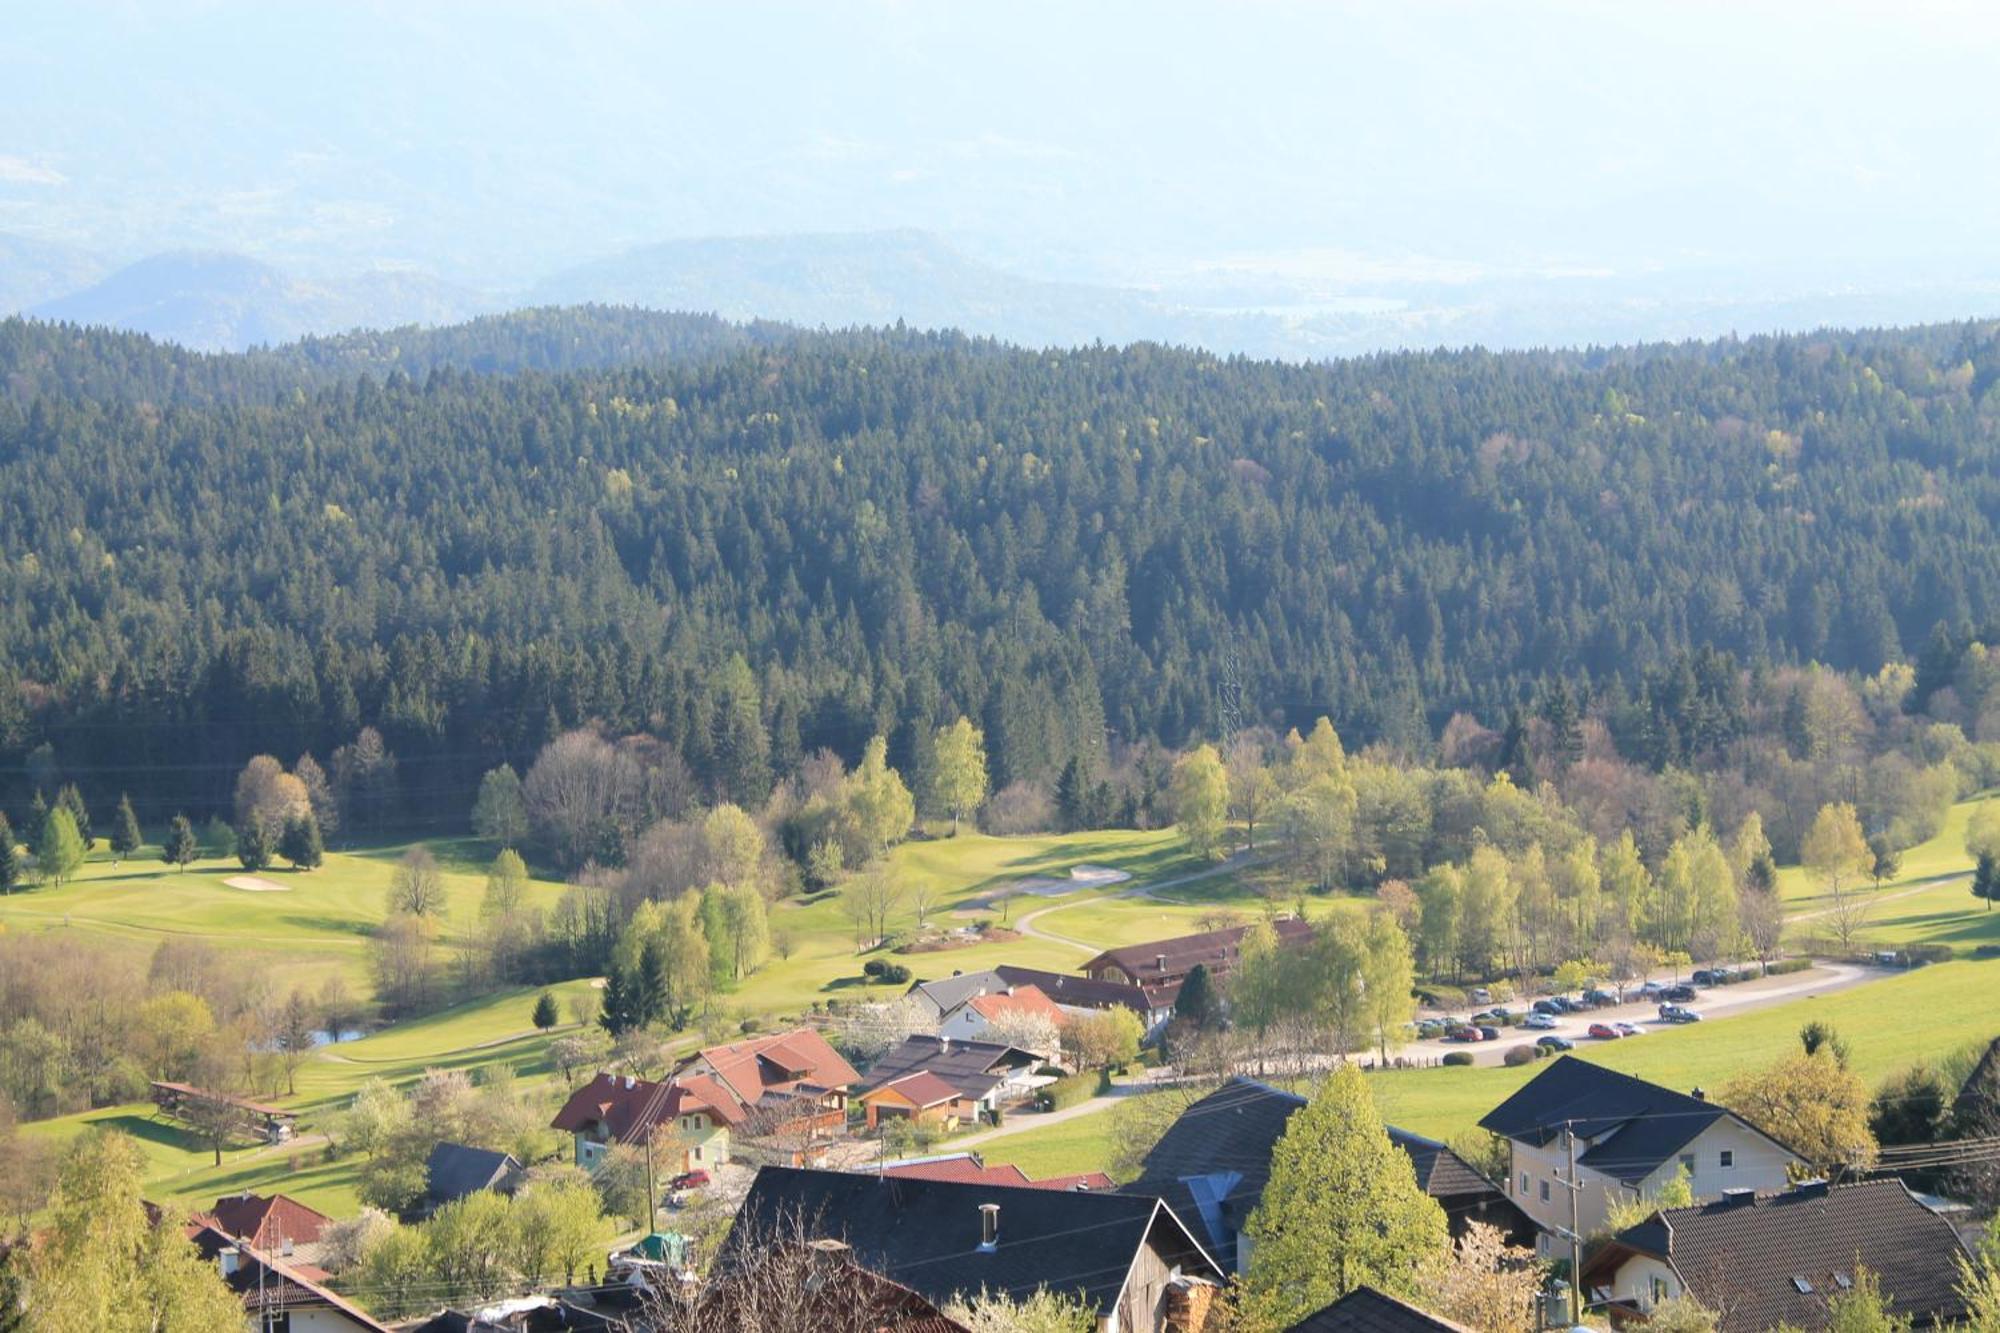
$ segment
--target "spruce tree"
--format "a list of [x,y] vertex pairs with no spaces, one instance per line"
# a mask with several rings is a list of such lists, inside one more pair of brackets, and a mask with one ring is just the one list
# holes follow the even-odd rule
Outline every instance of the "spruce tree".
[[0,894],[11,893],[20,881],[21,873],[21,859],[13,830],[4,813],[0,811]]
[[1972,892],[1975,897],[1985,900],[1987,909],[1991,910],[1995,897],[2000,895],[2000,863],[1991,851],[1983,851],[1978,854],[1972,882]]
[[1344,1062],[1328,1076],[1306,1106],[1293,1114],[1272,1155],[1269,1181],[1245,1231],[1253,1241],[1250,1269],[1244,1280],[1244,1305],[1258,1327],[1286,1328],[1363,1284],[1406,1298],[1418,1298],[1420,1276],[1448,1253],[1450,1242],[1444,1210],[1418,1186],[1409,1158],[1389,1140],[1358,1065]]
[[1187,1025],[1197,1032],[1206,1031],[1216,1026],[1219,1020],[1219,1005],[1206,964],[1197,963],[1184,979],[1173,1006],[1174,1021]]
[[600,1026],[615,1037],[639,1025],[633,1009],[633,980],[623,968],[615,964],[608,969],[601,998]]
[[183,814],[177,814],[172,820],[168,834],[162,848],[162,860],[183,870],[198,857],[200,850],[190,820]]
[[1059,774],[1055,796],[1058,814],[1063,831],[1072,832],[1085,827],[1088,816],[1088,780],[1079,758],[1072,755]]
[[49,813],[49,806],[38,786],[31,803],[28,821],[23,831],[24,838],[32,845],[38,845]]
[[539,996],[534,1007],[532,1017],[533,1024],[539,1030],[546,1031],[556,1027],[560,1020],[559,1008],[554,993],[545,990]]
[[71,782],[60,789],[56,807],[67,810],[71,817],[78,835],[86,852],[94,848],[95,842],[89,814],[77,785]]
[[260,819],[253,818],[246,821],[236,832],[236,856],[244,869],[253,871],[265,868],[269,863],[272,851],[268,834]]
[[143,837],[129,799],[129,794],[121,794],[110,838],[110,847],[114,855],[114,863],[137,851],[142,844]]
[[315,870],[322,864],[324,852],[318,821],[309,811],[293,818],[286,823],[278,852],[298,870]]

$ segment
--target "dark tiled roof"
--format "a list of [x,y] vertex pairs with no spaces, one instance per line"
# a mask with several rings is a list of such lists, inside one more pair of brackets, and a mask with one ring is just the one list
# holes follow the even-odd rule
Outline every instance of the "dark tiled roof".
[[[1086,971],[1102,966],[1117,966],[1141,983],[1183,977],[1198,964],[1204,964],[1212,971],[1225,971],[1235,963],[1241,939],[1249,927],[1238,926],[1107,950],[1083,965]],[[1280,943],[1298,943],[1310,938],[1314,930],[1310,922],[1297,918],[1288,918],[1271,923]]]
[[1101,980],[1003,964],[995,967],[992,972],[1004,984],[1037,986],[1059,1005],[1090,1008],[1128,1007],[1145,1015],[1149,1006],[1143,989],[1128,983]]
[[1578,1158],[1578,1164],[1625,1182],[1642,1181],[1716,1121],[1734,1115],[1721,1106],[1624,1074],[1575,1056],[1563,1056],[1477,1122],[1484,1129],[1540,1148],[1560,1139],[1565,1124],[1573,1124],[1577,1137],[1590,1145]]
[[676,1067],[681,1071],[698,1062],[706,1062],[717,1078],[743,1105],[754,1105],[767,1088],[787,1089],[804,1082],[823,1090],[850,1086],[859,1076],[820,1033],[810,1028],[800,1028],[700,1050]]
[[1286,1333],[1470,1333],[1464,1326],[1428,1313],[1405,1301],[1363,1285],[1292,1326]]
[[967,973],[960,973],[930,981],[916,981],[906,993],[920,996],[935,1006],[940,1014],[948,1012],[969,998],[985,991],[1002,989],[1009,983],[1002,979],[996,970],[984,970]]
[[1898,1179],[1834,1187],[1816,1186],[1665,1211],[1621,1233],[1585,1267],[1586,1286],[1604,1283],[1635,1252],[1668,1261],[1696,1301],[1721,1311],[1723,1333],[1750,1333],[1783,1324],[1804,1328],[1824,1327],[1827,1304],[1860,1265],[1874,1273],[1893,1315],[1912,1317],[1919,1327],[1957,1320],[1965,1311],[1958,1293],[1957,1259],[1966,1252],[1951,1223],[1916,1199]]
[[501,1186],[522,1170],[521,1163],[510,1154],[441,1141],[434,1146],[426,1162],[426,1193],[432,1205],[442,1205],[481,1191]]
[[[1268,1179],[1272,1153],[1292,1114],[1307,1103],[1303,1097],[1248,1078],[1236,1077],[1187,1109],[1146,1156],[1141,1174],[1123,1192],[1160,1196],[1189,1224],[1219,1261],[1235,1266],[1235,1238],[1259,1203]],[[1532,1224],[1505,1195],[1444,1144],[1390,1126],[1389,1138],[1410,1155],[1419,1185],[1435,1198],[1452,1201],[1454,1223],[1472,1213],[1466,1202],[1478,1198],[1484,1221],[1498,1225],[1516,1242],[1533,1232]]]
[[977,1099],[993,1089],[1007,1070],[1038,1064],[1037,1056],[1002,1043],[950,1039],[914,1034],[873,1062],[859,1088],[866,1091],[918,1071],[929,1071],[953,1085],[965,1098]]
[[[1114,1303],[1134,1259],[1158,1223],[1167,1261],[1205,1279],[1222,1277],[1194,1240],[1158,1199],[1111,1193],[1077,1192],[767,1166],[759,1171],[717,1262],[726,1271],[735,1244],[757,1245],[802,1224],[814,1239],[840,1240],[852,1249],[857,1263],[938,1303],[985,1288],[1023,1296],[1040,1287],[1077,1294],[1099,1309]],[[980,1247],[983,1203],[998,1205],[998,1243],[989,1251]]]

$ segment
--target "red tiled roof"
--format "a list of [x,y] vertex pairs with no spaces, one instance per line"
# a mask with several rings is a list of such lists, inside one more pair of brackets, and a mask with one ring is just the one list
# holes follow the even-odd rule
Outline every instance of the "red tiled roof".
[[332,1224],[332,1219],[283,1194],[266,1197],[248,1193],[219,1198],[207,1215],[219,1229],[234,1237],[247,1240],[260,1249],[279,1251],[288,1240],[294,1244],[311,1244],[320,1240],[323,1230]]
[[1011,1165],[985,1167],[975,1155],[967,1154],[955,1157],[883,1167],[880,1174],[892,1177],[1018,1186],[1024,1186],[1031,1183],[1019,1168]]
[[215,1262],[223,1250],[234,1246],[240,1255],[236,1273],[224,1280],[251,1314],[324,1306],[339,1311],[354,1327],[374,1333],[388,1333],[387,1327],[324,1285],[314,1275],[320,1270],[281,1261],[211,1225],[198,1223],[189,1226],[190,1238],[205,1260]]
[[705,1062],[731,1094],[743,1105],[754,1105],[764,1092],[805,1083],[828,1089],[846,1088],[859,1080],[859,1075],[816,1030],[801,1027],[788,1032],[757,1037],[699,1051],[680,1066],[683,1070],[698,1062]]
[[705,1075],[692,1075],[661,1083],[600,1072],[592,1081],[573,1093],[551,1122],[553,1128],[572,1134],[600,1124],[609,1138],[617,1142],[638,1141],[653,1126],[687,1113],[706,1112],[726,1125],[741,1122],[744,1111],[720,1084]]
[[1028,1181],[1033,1188],[1065,1190],[1110,1190],[1115,1188],[1114,1181],[1105,1173],[1095,1171]]
[[1007,1013],[1019,1013],[1046,1017],[1052,1022],[1060,1022],[1063,1018],[1062,1010],[1036,985],[1025,985],[1008,991],[977,995],[967,1002],[971,1008],[989,1021]]
[[927,1071],[918,1071],[878,1086],[862,1096],[864,1100],[891,1089],[921,1109],[956,1099],[960,1094],[953,1085],[937,1075]]

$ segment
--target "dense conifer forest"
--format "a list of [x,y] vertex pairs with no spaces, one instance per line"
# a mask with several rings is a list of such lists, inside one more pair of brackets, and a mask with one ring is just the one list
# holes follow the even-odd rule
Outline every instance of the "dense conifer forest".
[[147,822],[218,809],[248,755],[330,755],[374,727],[397,761],[401,794],[374,821],[461,825],[481,773],[581,724],[650,735],[679,752],[706,793],[750,805],[821,746],[854,760],[878,731],[900,766],[934,726],[964,713],[985,726],[995,788],[1105,763],[1107,745],[1150,738],[1171,746],[1220,731],[1225,679],[1241,681],[1241,721],[1288,727],[1328,713],[1351,742],[1426,752],[1454,710],[1498,728],[1563,683],[1614,723],[1621,749],[1657,767],[1696,762],[1740,727],[1738,674],[1812,661],[1867,674],[1892,658],[1919,658],[1917,706],[1988,618],[2000,588],[2000,341],[1992,324],[1576,353],[1394,355],[1312,367],[1256,362],[1152,346],[1036,351],[907,330],[814,332],[627,311],[537,310],[453,329],[363,334],[236,356],[201,356],[126,335],[8,320],[0,334],[0,806],[73,780],[106,809],[127,789]]

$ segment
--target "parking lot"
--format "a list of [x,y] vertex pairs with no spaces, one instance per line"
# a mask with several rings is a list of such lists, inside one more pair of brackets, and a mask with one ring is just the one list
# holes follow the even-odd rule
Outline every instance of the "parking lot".
[[[1610,1043],[1587,1035],[1592,1024],[1630,1024],[1639,1034],[1617,1040],[1646,1040],[1655,1033],[1677,1026],[1659,1019],[1659,1000],[1634,998],[1623,1004],[1555,1016],[1555,1027],[1536,1030],[1513,1025],[1499,1028],[1499,1039],[1472,1043],[1435,1039],[1411,1041],[1399,1054],[1433,1059],[1454,1051],[1467,1052],[1478,1065],[1501,1064],[1507,1049],[1551,1035],[1570,1041],[1580,1050]],[[1683,1004],[1707,1021],[1810,995],[1827,994],[1891,974],[1888,970],[1835,963],[1818,963],[1807,971],[1699,989],[1694,1000]],[[1418,1021],[1441,1018],[1464,1021],[1487,1005],[1450,1009],[1420,1008]],[[1504,1006],[1518,1015],[1527,1012],[1531,999],[1506,1001]],[[1673,985],[1675,979],[1663,974],[1653,979],[1662,985]],[[1627,988],[1627,996],[1636,996],[1636,986]]]

